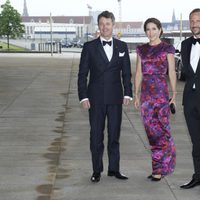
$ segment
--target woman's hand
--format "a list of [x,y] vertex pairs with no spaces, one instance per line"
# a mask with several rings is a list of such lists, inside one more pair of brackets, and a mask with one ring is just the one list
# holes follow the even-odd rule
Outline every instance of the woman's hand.
[[136,95],[134,101],[134,105],[137,110],[139,109],[140,105],[140,100],[138,96],[139,95]]
[[176,105],[176,96],[177,92],[173,92],[172,98],[170,99],[169,104],[174,103],[175,107]]

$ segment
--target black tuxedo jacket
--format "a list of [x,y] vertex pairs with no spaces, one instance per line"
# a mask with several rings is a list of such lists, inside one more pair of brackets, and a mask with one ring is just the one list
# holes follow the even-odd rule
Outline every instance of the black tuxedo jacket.
[[100,38],[95,39],[95,40],[85,43],[82,51],[79,68],[78,79],[78,87],[79,101],[85,98],[89,98],[91,104],[122,104],[124,96],[128,96],[132,97],[131,71],[129,54],[128,49],[126,43],[119,40],[113,38],[113,55],[111,61],[108,60],[105,52],[101,43]]
[[189,93],[190,93],[193,87],[194,82],[195,83],[196,89],[196,94],[197,94],[196,98],[197,98],[196,100],[200,102],[200,59],[199,59],[197,67],[196,73],[194,72],[192,67],[190,63],[190,56],[192,44],[192,37],[190,37],[182,42],[181,47],[181,57],[183,65],[186,78],[185,89],[184,87],[183,98],[183,105],[188,102],[190,101],[190,97]]

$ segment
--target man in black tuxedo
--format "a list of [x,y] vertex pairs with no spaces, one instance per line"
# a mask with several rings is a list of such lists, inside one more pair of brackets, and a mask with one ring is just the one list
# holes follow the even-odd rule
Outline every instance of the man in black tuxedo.
[[183,41],[181,45],[181,56],[185,72],[186,78],[186,82],[183,94],[183,99],[184,113],[189,133],[191,137],[192,145],[192,152],[194,168],[194,173],[191,181],[185,184],[180,186],[181,188],[186,189],[192,188],[200,184],[200,7],[192,11],[189,16],[190,26],[191,31],[193,36]]
[[[115,20],[113,13],[104,10],[98,17],[98,24],[100,32],[100,37],[84,44],[80,61],[78,77],[78,91],[79,97],[82,107],[89,110],[89,120],[91,129],[90,132],[90,148],[92,156],[93,172],[91,179],[92,182],[99,182],[103,168],[103,157],[104,145],[103,141],[104,137],[105,121],[107,117],[108,145],[107,144],[109,162],[108,169],[108,176],[113,176],[119,179],[129,179],[120,173],[120,157],[119,144],[120,132],[122,117],[122,104],[127,105],[129,104],[132,96],[131,71],[129,53],[126,43],[112,37]],[[89,82],[87,80],[89,75]]]

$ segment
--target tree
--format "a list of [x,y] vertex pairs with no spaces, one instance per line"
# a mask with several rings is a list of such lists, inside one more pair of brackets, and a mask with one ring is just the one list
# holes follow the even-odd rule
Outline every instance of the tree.
[[2,10],[0,14],[0,36],[6,36],[7,38],[7,42],[8,48],[9,50],[9,39],[12,38],[21,37],[24,32],[24,25],[22,25],[21,15],[19,14],[17,10],[12,7],[9,0],[7,0],[5,4],[1,5]]

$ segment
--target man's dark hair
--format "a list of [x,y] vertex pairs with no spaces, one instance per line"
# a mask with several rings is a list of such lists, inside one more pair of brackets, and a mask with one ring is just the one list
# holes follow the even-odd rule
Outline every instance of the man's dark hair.
[[97,19],[99,25],[99,21],[101,17],[110,18],[114,24],[115,22],[115,18],[113,13],[108,11],[104,11],[98,15],[98,21]]
[[190,12],[189,17],[190,18],[192,14],[196,12],[200,12],[200,8],[196,8],[194,9]]

